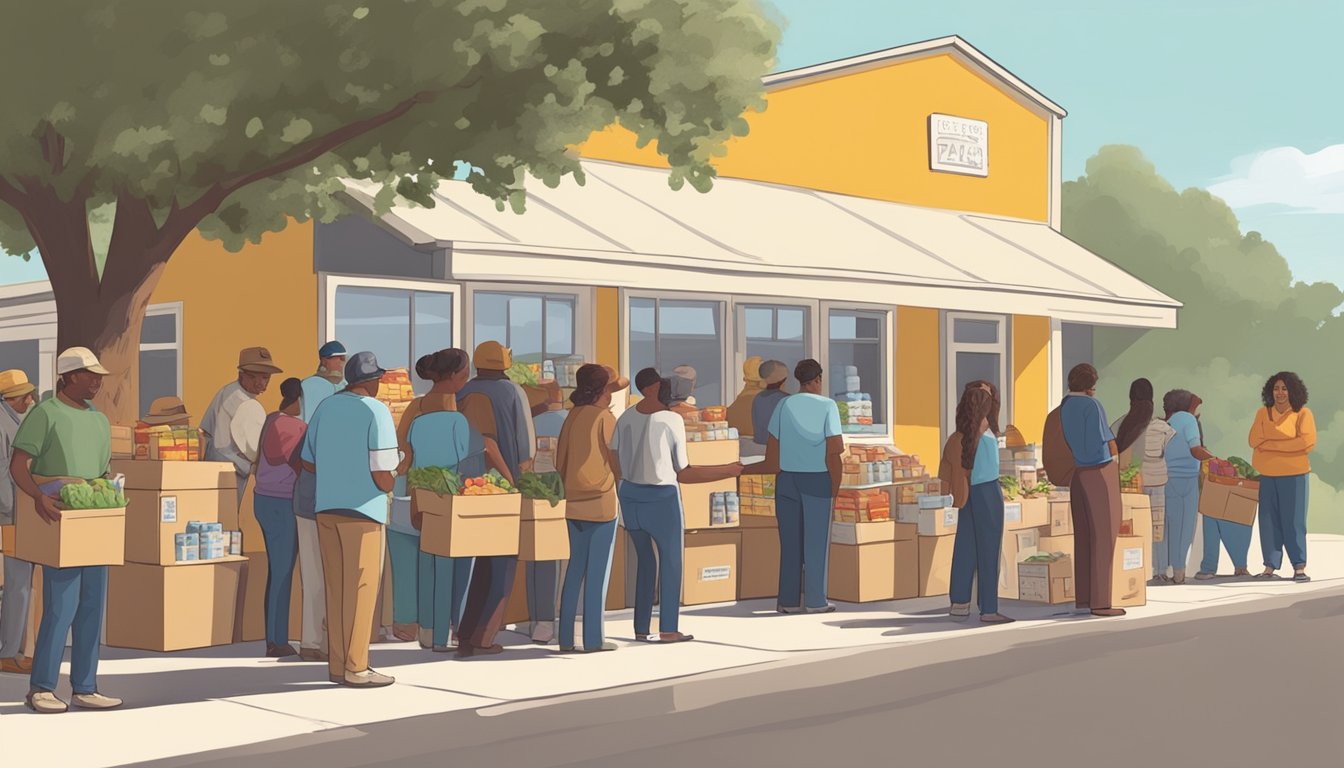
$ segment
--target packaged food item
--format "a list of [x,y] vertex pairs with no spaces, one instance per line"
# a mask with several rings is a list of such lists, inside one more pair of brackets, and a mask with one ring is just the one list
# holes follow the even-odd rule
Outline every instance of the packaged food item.
[[230,540],[229,547],[229,556],[240,556],[243,554],[242,541],[242,531],[229,531]]
[[198,534],[194,533],[180,533],[175,535],[175,560],[178,562],[193,562],[199,560],[199,555],[200,547]]

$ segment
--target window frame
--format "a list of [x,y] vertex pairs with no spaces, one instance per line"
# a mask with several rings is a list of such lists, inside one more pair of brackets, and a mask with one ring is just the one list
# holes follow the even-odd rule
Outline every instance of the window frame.
[[[943,433],[944,439],[955,430],[955,412],[962,393],[956,389],[956,353],[961,352],[998,354],[1000,358],[1000,397],[1001,401],[1000,426],[1004,428],[1013,423],[1014,415],[1013,406],[1014,382],[1011,376],[1013,369],[1011,355],[1012,315],[943,310],[942,335],[941,375],[944,395]],[[955,324],[957,320],[990,321],[998,323],[1000,330],[999,341],[995,343],[955,342]]]
[[[725,405],[730,404],[737,390],[730,391],[730,382],[739,377],[742,363],[738,361],[735,373],[732,363],[738,359],[735,340],[736,328],[730,328],[729,323],[736,324],[733,308],[734,297],[728,294],[698,293],[667,291],[651,291],[623,288],[620,292],[621,320],[620,325],[620,336],[622,367],[626,369],[623,374],[631,380],[631,391],[634,395],[634,372],[629,370],[631,355],[630,351],[631,299],[648,299],[659,301],[716,302],[719,306],[719,323],[723,339],[720,362],[723,372],[720,384],[720,401]],[[658,308],[655,306],[655,330],[657,326]],[[670,376],[672,371],[664,371],[664,376]]]
[[542,357],[547,360],[545,331],[546,317],[544,298],[572,299],[574,303],[573,355],[587,361],[594,360],[596,322],[592,287],[513,283],[470,282],[465,285],[462,317],[471,319],[470,323],[463,321],[461,338],[468,352],[472,352],[477,344],[484,340],[475,340],[475,294],[480,293],[507,294],[539,297],[543,299],[542,319]]
[[180,301],[148,305],[144,315],[145,318],[172,315],[174,319],[174,343],[139,343],[137,353],[137,390],[143,382],[143,375],[139,363],[139,354],[148,351],[174,351],[176,356],[175,387],[174,395],[182,399],[184,390],[184,364],[183,321],[184,303]]
[[317,349],[328,341],[332,340],[336,323],[336,295],[339,288],[376,288],[411,291],[409,314],[407,318],[409,337],[408,358],[413,369],[415,361],[414,291],[447,294],[453,299],[451,346],[460,348],[465,316],[461,285],[451,282],[409,279],[377,278],[339,274],[321,273],[320,279],[318,340],[313,347],[315,364]]
[[[896,307],[892,305],[865,304],[825,301],[820,303],[821,315],[817,317],[818,333],[824,340],[817,360],[828,374],[831,368],[830,352],[829,320],[831,311],[883,314],[885,320],[883,331],[884,337],[879,346],[881,353],[880,369],[884,371],[885,380],[883,384],[884,412],[880,424],[876,413],[874,417],[875,426],[885,427],[883,433],[865,434],[844,434],[845,441],[860,444],[892,444],[895,440],[895,415],[896,411],[895,384],[898,374],[896,367],[895,343],[896,335]],[[830,382],[822,381],[828,393],[832,392]],[[820,325],[822,316],[826,322],[824,333]]]
[[[822,343],[820,336],[820,317],[822,301],[763,296],[735,295],[731,299],[732,317],[734,324],[735,345],[732,351],[733,365],[730,372],[733,377],[739,377],[748,356],[746,349],[747,343],[745,314],[748,308],[790,309],[803,309],[806,313],[804,336],[805,354],[812,356],[820,362]],[[789,366],[797,361],[783,361]],[[788,374],[792,382],[792,368]],[[777,329],[778,322],[776,314],[775,324]]]

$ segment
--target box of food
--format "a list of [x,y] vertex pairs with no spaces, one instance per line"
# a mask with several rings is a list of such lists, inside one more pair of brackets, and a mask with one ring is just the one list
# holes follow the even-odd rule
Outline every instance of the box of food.
[[1020,519],[1014,524],[1005,526],[1011,530],[1019,530],[1039,528],[1050,524],[1049,502],[1046,498],[1038,496],[1018,499],[1016,503],[1020,504]]
[[999,573],[998,596],[1005,599],[1019,599],[1019,575],[1018,566],[1023,559],[1038,552],[1040,538],[1038,529],[1026,529],[1028,530],[1005,531],[1001,545]]
[[687,531],[684,538],[682,604],[687,605],[732,602],[737,600],[738,571],[741,547],[741,534],[737,531],[698,531]]
[[170,565],[177,561],[175,554],[175,535],[187,532],[189,523],[195,521],[219,522],[220,510],[236,504],[236,490],[227,489],[177,491],[127,489],[125,493],[128,501],[126,521],[126,561],[145,564]]
[[132,427],[120,426],[111,426],[111,456],[115,459],[133,459],[135,455],[135,431]]
[[184,461],[150,461],[112,460],[110,472],[124,474],[126,490],[193,490],[234,489],[236,494],[238,476],[233,465],[226,462]]
[[[856,545],[832,543],[829,552],[828,575],[828,597],[846,602],[860,603],[893,599],[895,586],[895,540],[879,540]],[[833,525],[846,525],[841,522]]]
[[1058,497],[1052,495],[1047,501],[1049,518],[1050,536],[1070,535],[1074,534],[1070,500],[1068,496]]
[[1142,536],[1120,536],[1117,540],[1113,561],[1112,580],[1112,607],[1119,608],[1142,606],[1146,604],[1146,584],[1149,577],[1148,572],[1150,568],[1148,552],[1150,545]]
[[[739,571],[739,600],[773,598],[777,596],[780,571],[780,545],[777,527],[748,526],[744,517],[744,525],[741,531],[741,563]],[[757,518],[772,522],[773,518]]]
[[451,495],[442,496],[424,489],[413,489],[413,504],[423,516],[421,531],[421,549],[427,553],[447,557],[472,557],[518,555],[521,526],[521,495],[515,493],[477,496]]
[[696,530],[714,527],[736,527],[725,523],[720,526],[713,526],[713,495],[717,493],[737,493],[737,479],[727,479],[709,483],[687,484],[680,486],[683,510],[684,526],[686,530]]
[[918,497],[917,504],[918,508],[922,510],[929,509],[942,509],[952,507],[954,502],[952,496],[948,495],[923,495]]
[[918,535],[923,536],[948,536],[956,533],[959,510],[953,506],[939,509],[921,509],[919,513],[918,526]]
[[199,534],[193,533],[176,533],[174,537],[174,564],[200,561],[200,545]]
[[688,460],[691,466],[711,466],[735,463],[740,460],[740,443],[736,440],[714,440],[699,442],[688,442],[686,446]]
[[1258,489],[1252,489],[1237,485],[1229,485],[1218,483],[1206,482],[1201,489],[1198,510],[1204,516],[1249,526],[1255,522],[1258,509],[1259,494]]
[[98,509],[63,509],[57,522],[49,522],[38,513],[31,497],[20,492],[15,494],[15,558],[26,562],[59,568],[124,564],[125,558],[126,508]]
[[[233,642],[250,642],[263,640],[265,636],[265,593],[269,567],[269,558],[265,552],[249,553],[243,557],[244,567],[236,605]],[[292,576],[289,616],[289,640],[299,640],[302,635],[302,589],[300,568],[296,563]],[[235,557],[229,556],[226,561],[233,561]]]
[[237,605],[245,558],[231,558],[225,561],[201,562],[172,566],[132,563],[109,570],[107,591],[106,644],[113,647],[162,652],[167,652],[226,645],[234,641]]
[[520,523],[519,559],[525,561],[550,561],[567,560],[570,554],[568,530],[565,516],[565,503],[563,499],[554,507],[549,501],[523,498]]
[[1075,537],[1071,534],[1069,535],[1054,536],[1044,535],[1039,537],[1038,544],[1039,551],[1044,553],[1061,554],[1068,556],[1072,559],[1075,553]]
[[842,522],[877,522],[891,519],[891,504],[890,495],[883,489],[842,489],[836,497],[833,507],[833,519]]
[[918,536],[919,556],[919,596],[924,597],[948,594],[950,584],[950,573],[955,536]]
[[1073,560],[1066,556],[1056,556],[1040,553],[1029,557],[1018,564],[1019,599],[1026,602],[1053,604],[1061,604],[1075,601]]

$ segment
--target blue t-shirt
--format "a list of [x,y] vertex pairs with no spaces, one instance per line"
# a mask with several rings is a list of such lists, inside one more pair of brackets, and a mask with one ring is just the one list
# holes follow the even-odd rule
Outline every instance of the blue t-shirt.
[[1000,467],[997,438],[987,430],[980,439],[969,480],[969,484],[973,486],[991,482],[997,482],[1000,476]]
[[314,414],[306,434],[302,452],[302,459],[316,465],[316,511],[351,510],[380,523],[386,523],[388,516],[388,494],[377,487],[371,475],[371,451],[390,451],[388,471],[396,467],[397,437],[391,414],[385,405],[374,399],[344,391],[324,400]]
[[464,415],[455,411],[441,411],[421,415],[416,418],[409,431],[408,442],[412,450],[412,466],[416,468],[429,467],[443,467],[454,468],[464,477],[474,477],[484,474],[483,462],[470,460],[483,458],[484,448],[484,438],[472,428]]
[[828,438],[841,436],[841,427],[838,406],[832,399],[809,393],[800,393],[784,398],[775,410],[769,425],[769,435],[779,440],[780,471],[799,473],[819,473],[828,471],[826,464],[826,443]]
[[768,441],[768,429],[778,405],[789,395],[781,389],[772,389],[768,388],[757,394],[752,403],[752,409],[753,440],[756,444],[764,446]]
[[546,411],[533,419],[535,435],[539,437],[558,437],[565,421],[568,411],[564,410]]
[[1165,457],[1169,477],[1196,478],[1200,473],[1200,461],[1194,457],[1191,451],[1202,444],[1198,422],[1191,413],[1182,411],[1172,415],[1167,424],[1176,432],[1166,447]]
[[301,418],[306,423],[310,423],[317,408],[324,400],[338,392],[337,386],[321,376],[314,375],[302,380]]
[[1080,468],[1102,466],[1113,460],[1108,444],[1115,439],[1108,422],[1102,404],[1095,398],[1080,394],[1067,395],[1060,407],[1060,419],[1066,441],[1074,457],[1075,464]]

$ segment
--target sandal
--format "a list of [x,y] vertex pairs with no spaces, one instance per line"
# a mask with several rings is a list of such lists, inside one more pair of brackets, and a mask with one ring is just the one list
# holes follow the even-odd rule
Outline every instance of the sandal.
[[1299,572],[1294,575],[1293,581],[1299,583],[1306,583],[1311,581],[1311,577],[1304,572]]
[[980,614],[980,622],[988,624],[1003,624],[1014,623],[1015,619],[1010,618],[998,613],[991,614]]
[[1211,580],[1217,578],[1217,574],[1208,572],[1203,572],[1201,571],[1196,574],[1194,578],[1199,581],[1204,581]]
[[970,613],[970,603],[960,604],[952,603],[948,613],[953,618],[968,618]]
[[1260,573],[1252,576],[1251,578],[1257,580],[1278,580],[1282,578],[1276,573]]

